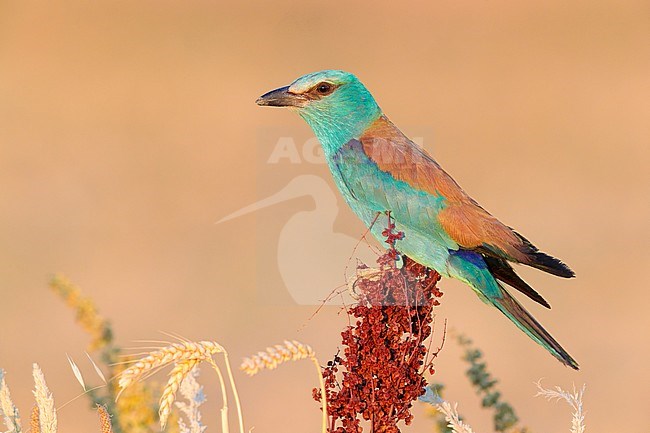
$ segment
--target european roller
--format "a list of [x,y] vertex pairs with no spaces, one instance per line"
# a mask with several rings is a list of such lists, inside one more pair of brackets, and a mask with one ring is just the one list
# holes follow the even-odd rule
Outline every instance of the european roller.
[[384,114],[369,91],[353,74],[336,70],[325,70],[300,77],[289,85],[266,93],[257,100],[258,105],[290,108],[298,113],[312,129],[322,146],[326,160],[338,189],[355,214],[368,226],[375,237],[381,241],[385,224],[375,224],[379,215],[388,213],[404,236],[395,243],[396,250],[444,276],[457,279],[470,286],[482,301],[497,308],[520,329],[565,365],[578,369],[578,364],[519,302],[510,294],[505,285],[519,291],[545,307],[551,308],[544,298],[516,274],[510,263],[527,265],[560,277],[569,278],[574,276],[572,270],[561,261],[538,250],[531,242],[487,212],[458,185],[425,150],[406,137]]

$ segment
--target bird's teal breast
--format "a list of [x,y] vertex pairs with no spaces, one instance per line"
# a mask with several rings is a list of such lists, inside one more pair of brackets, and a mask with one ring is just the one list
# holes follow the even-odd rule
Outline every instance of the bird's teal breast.
[[370,228],[375,238],[383,244],[385,237],[381,234],[388,224],[386,212],[390,211],[397,230],[404,233],[404,238],[396,242],[396,249],[422,264],[434,269],[447,277],[447,263],[450,249],[454,250],[458,248],[438,223],[437,214],[445,207],[445,199],[413,188],[404,182],[396,180],[388,173],[380,171],[375,164],[348,160],[328,160],[335,183],[348,204],[358,217]]

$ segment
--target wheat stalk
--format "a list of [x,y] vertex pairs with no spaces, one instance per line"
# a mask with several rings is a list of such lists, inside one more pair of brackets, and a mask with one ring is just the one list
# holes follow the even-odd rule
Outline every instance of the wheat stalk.
[[295,340],[290,341],[286,340],[283,345],[276,345],[272,347],[268,347],[265,351],[244,359],[239,368],[251,377],[264,369],[273,370],[283,363],[291,361],[296,361],[304,359],[310,359],[316,368],[318,375],[321,392],[322,412],[322,433],[326,433],[328,421],[327,402],[327,396],[323,377],[320,365],[313,350],[309,345],[303,344]]
[[161,428],[164,429],[171,411],[176,394],[180,386],[183,381],[194,367],[199,364],[200,360],[194,359],[189,360],[177,363],[170,373],[169,375],[169,379],[163,391],[160,402],[159,413]]
[[57,418],[53,395],[48,388],[43,374],[38,364],[34,363],[33,366],[33,376],[35,385],[35,389],[33,392],[39,412],[40,433],[57,433]]
[[[227,351],[224,351],[224,360],[230,384],[235,400],[237,410],[238,414],[238,420],[241,433],[243,433],[244,429],[243,422],[243,416],[238,391],[234,379]],[[212,359],[212,367],[219,373],[220,380],[222,381],[220,371]]]
[[152,352],[121,373],[119,377],[118,384],[121,389],[119,394],[127,387],[141,378],[144,374],[173,363],[178,363],[191,360],[205,361],[212,358],[213,354],[225,352],[224,348],[216,342],[210,341],[203,341],[197,342],[183,341],[185,342],[176,343]]

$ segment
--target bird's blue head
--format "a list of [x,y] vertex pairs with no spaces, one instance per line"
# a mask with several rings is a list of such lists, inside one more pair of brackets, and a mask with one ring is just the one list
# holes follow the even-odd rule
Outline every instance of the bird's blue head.
[[336,70],[326,70],[302,76],[289,85],[266,93],[257,100],[257,105],[288,107],[294,109],[308,123],[323,146],[326,154],[331,154],[348,141],[361,135],[381,114],[381,110],[368,90],[352,73]]

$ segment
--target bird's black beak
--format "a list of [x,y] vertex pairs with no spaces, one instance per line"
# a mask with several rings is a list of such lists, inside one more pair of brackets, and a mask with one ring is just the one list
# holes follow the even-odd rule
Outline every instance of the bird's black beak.
[[262,106],[291,107],[303,107],[307,101],[302,95],[289,92],[289,86],[284,86],[286,87],[279,88],[266,93],[256,100],[256,104]]

